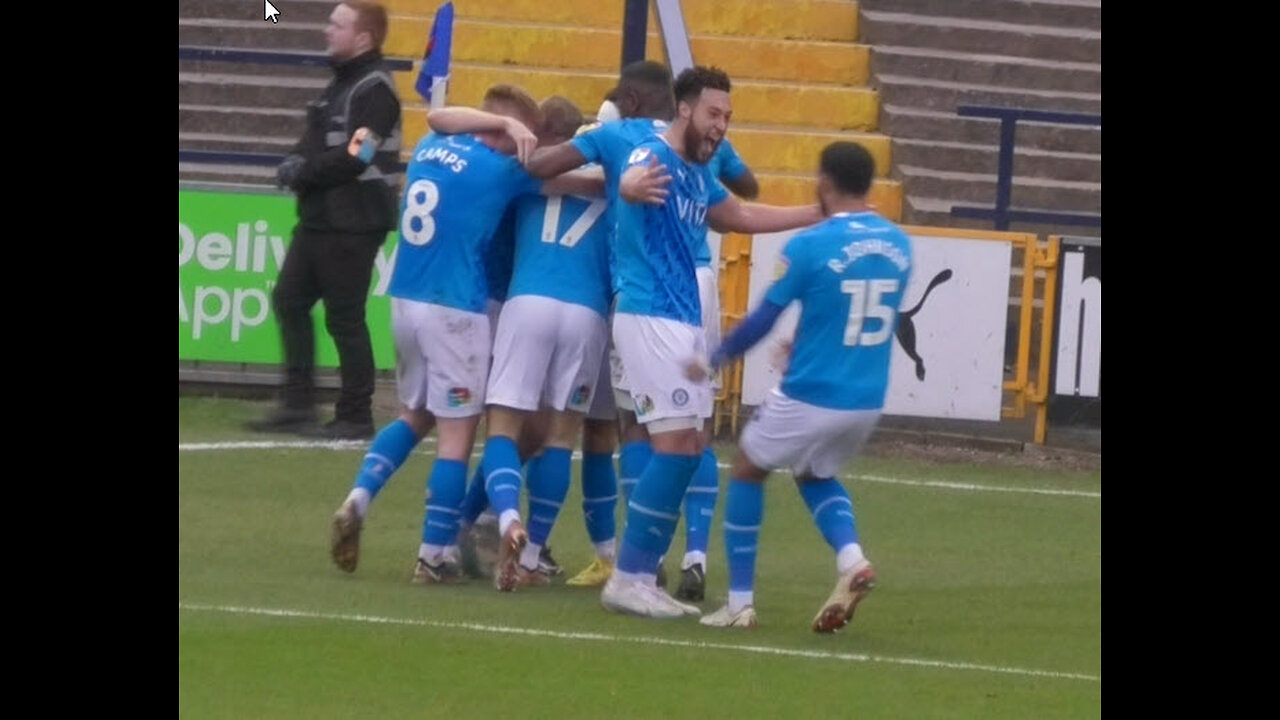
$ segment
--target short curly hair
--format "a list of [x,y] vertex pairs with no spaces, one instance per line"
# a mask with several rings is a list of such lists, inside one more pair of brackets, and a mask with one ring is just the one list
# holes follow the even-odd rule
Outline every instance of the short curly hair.
[[704,89],[712,89],[730,92],[731,88],[730,80],[727,74],[718,68],[702,66],[695,66],[682,71],[674,82],[674,94],[677,102],[696,103]]

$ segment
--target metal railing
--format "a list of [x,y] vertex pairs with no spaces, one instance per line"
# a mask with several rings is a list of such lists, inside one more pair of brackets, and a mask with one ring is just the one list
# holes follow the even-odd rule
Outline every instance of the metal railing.
[[1017,123],[1021,121],[1081,126],[1101,126],[1101,115],[985,106],[964,105],[957,107],[957,115],[964,117],[1000,119],[1000,140],[998,162],[996,199],[994,208],[958,205],[951,207],[951,215],[958,218],[994,221],[995,229],[1005,231],[1014,222],[1095,227],[1101,228],[1101,214],[1059,212],[1044,210],[1017,210],[1011,209],[1014,153]]

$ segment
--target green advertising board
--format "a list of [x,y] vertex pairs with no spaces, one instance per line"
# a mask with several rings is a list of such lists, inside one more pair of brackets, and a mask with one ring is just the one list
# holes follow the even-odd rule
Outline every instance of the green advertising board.
[[[179,359],[252,364],[280,364],[283,360],[280,335],[269,300],[291,239],[296,218],[295,201],[292,196],[179,189]],[[366,315],[378,369],[394,369],[395,357],[390,324],[390,307],[386,292],[394,262],[395,234],[391,232],[376,258]],[[324,327],[322,304],[318,304],[313,314],[317,333],[317,365],[324,367],[338,367],[336,348]]]

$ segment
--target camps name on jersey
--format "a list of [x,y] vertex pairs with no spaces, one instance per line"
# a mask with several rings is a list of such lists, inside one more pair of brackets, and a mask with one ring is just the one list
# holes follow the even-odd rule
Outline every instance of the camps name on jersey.
[[467,160],[443,147],[435,146],[420,150],[414,159],[419,162],[435,162],[450,168],[454,173],[461,173],[467,166]]

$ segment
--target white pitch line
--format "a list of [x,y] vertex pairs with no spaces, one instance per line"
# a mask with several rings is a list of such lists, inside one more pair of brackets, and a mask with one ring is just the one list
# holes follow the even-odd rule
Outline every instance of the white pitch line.
[[1041,495],[1079,497],[1101,499],[1101,493],[1089,491],[1027,488],[951,482],[945,481],[933,481],[915,480],[867,475],[848,475],[847,479],[877,483],[914,486],[966,491],[977,491],[1034,494]]
[[[918,480],[869,475],[844,475],[844,479],[877,483],[972,492],[994,492],[1101,499],[1101,493],[1092,491],[1013,487],[942,481]],[[364,450],[369,444],[364,441],[233,441],[229,442],[194,443],[179,443],[179,452],[272,449],[323,449],[339,451]],[[718,463],[719,469],[729,469],[732,465],[725,463]],[[416,454],[434,455],[434,450],[424,450]],[[572,458],[580,459],[582,453],[575,451]],[[472,457],[479,457],[479,451],[473,453]]]
[[341,450],[356,450],[363,449],[368,446],[368,442],[355,440],[347,441],[248,441],[193,443],[179,443],[179,452],[242,450],[281,449],[318,449]]
[[1100,682],[1098,675],[914,658],[881,656],[857,653],[844,653],[737,644],[685,640],[640,636],[612,635],[588,632],[570,632],[464,622],[452,622],[384,617],[359,614],[328,613],[300,610],[214,605],[179,602],[179,609],[194,612],[211,612],[240,615],[349,622],[472,631],[495,634],[514,635],[595,642],[624,643],[697,649],[720,650],[787,657],[908,666],[950,670],[961,670],[1031,677]]

